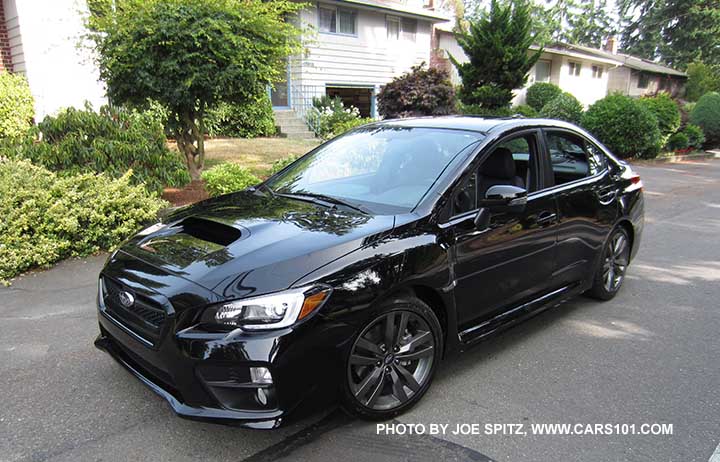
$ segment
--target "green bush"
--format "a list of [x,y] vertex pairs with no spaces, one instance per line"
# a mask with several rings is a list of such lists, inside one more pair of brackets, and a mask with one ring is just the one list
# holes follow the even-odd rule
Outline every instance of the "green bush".
[[561,120],[575,124],[580,124],[583,113],[583,106],[574,96],[567,92],[563,92],[552,99],[544,106],[540,112],[541,117]]
[[190,182],[187,170],[179,155],[168,149],[161,119],[158,111],[139,111],[105,106],[97,114],[89,108],[82,110],[71,108],[62,111],[55,117],[48,116],[38,126],[41,142],[28,138],[11,146],[6,143],[2,147],[0,153],[10,158],[26,158],[53,171],[106,173],[110,177],[119,178],[129,170],[133,170],[132,180],[133,184],[144,184],[148,190],[158,192],[165,186],[182,186]]
[[377,96],[379,114],[385,118],[397,118],[419,116],[446,115],[454,113],[456,104],[455,91],[450,80],[449,72],[445,70],[436,68],[425,68],[425,63],[418,66],[412,67],[411,71],[400,76],[383,86]]
[[311,130],[319,137],[324,140],[332,138],[335,133],[336,127],[360,118],[359,110],[353,106],[346,108],[339,97],[333,98],[325,96],[313,99],[313,106],[310,110],[307,116],[307,122]]
[[24,76],[17,74],[12,74],[4,71],[0,71],[0,138],[11,137],[16,137],[23,134],[30,128],[34,114],[34,101],[28,83]]
[[333,136],[338,136],[348,131],[360,126],[371,123],[375,121],[373,118],[357,118],[336,124],[333,128]]
[[112,249],[147,222],[155,219],[158,212],[168,204],[156,198],[141,187],[132,185],[130,181],[132,171],[115,180],[101,174],[59,175],[24,160],[0,160],[0,214],[3,218],[0,222],[0,279],[5,281],[23,272],[35,267],[47,266],[67,257],[88,255],[99,251]]
[[236,104],[222,103],[207,112],[205,120],[205,128],[208,135],[212,137],[222,136],[231,137],[251,138],[272,136],[276,133],[276,129],[272,105],[268,93],[263,93],[247,104]]
[[701,97],[690,113],[689,121],[693,124],[699,126],[702,130],[706,139],[706,144],[712,147],[720,145],[720,93],[714,92],[710,92]]
[[592,133],[620,158],[628,158],[636,156],[650,158],[657,156],[661,145],[661,136],[657,119],[654,114],[636,100],[630,97],[618,94],[612,94],[592,104],[582,117],[582,126]]
[[671,135],[668,140],[666,146],[669,151],[677,151],[687,149],[689,146],[689,141],[688,136],[682,132],[678,132]]
[[553,99],[563,93],[560,87],[551,83],[543,82],[538,82],[528,87],[526,94],[526,103],[537,111],[541,111],[544,106]]
[[705,141],[705,137],[701,128],[698,126],[692,124],[688,124],[682,132],[687,136],[688,140],[688,146],[694,148],[701,148]]
[[234,192],[243,190],[251,186],[258,184],[262,181],[250,172],[247,168],[243,167],[236,163],[228,162],[216,166],[202,173],[202,178],[205,182],[205,186],[209,194],[213,197]]
[[540,114],[534,108],[526,104],[515,106],[510,109],[514,114],[518,114],[528,118],[537,118]]
[[651,111],[656,116],[661,134],[665,139],[677,131],[681,123],[681,114],[677,104],[667,93],[661,93],[652,97],[644,97],[639,100],[641,104]]
[[273,163],[269,172],[269,175],[273,175],[283,169],[288,165],[289,165],[299,158],[301,156],[294,155],[290,155],[290,156],[277,160]]

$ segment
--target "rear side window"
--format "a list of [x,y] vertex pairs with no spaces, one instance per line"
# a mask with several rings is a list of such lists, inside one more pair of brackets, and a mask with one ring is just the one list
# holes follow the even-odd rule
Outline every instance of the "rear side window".
[[582,137],[567,132],[547,132],[546,136],[554,180],[554,184],[558,185],[574,181],[597,174],[605,168],[605,159],[601,151]]

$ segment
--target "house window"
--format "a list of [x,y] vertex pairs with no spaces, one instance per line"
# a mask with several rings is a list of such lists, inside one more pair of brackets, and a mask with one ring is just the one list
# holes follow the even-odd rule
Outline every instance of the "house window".
[[319,6],[319,31],[327,33],[332,33],[348,35],[356,35],[356,12],[352,10],[340,8],[336,8],[331,6]]
[[650,80],[650,76],[648,74],[644,73],[640,73],[638,79],[638,88],[643,89],[644,89],[648,88]]
[[413,19],[406,18],[402,18],[401,23],[402,35],[404,40],[411,41],[415,41],[416,37],[417,29],[417,20]]
[[550,80],[551,66],[551,62],[544,60],[539,60],[535,65],[535,82],[549,82]]
[[569,75],[574,76],[578,76],[580,75],[581,67],[581,63],[572,61],[569,61],[568,64],[569,71]]
[[398,40],[400,37],[400,32],[401,28],[400,23],[400,18],[393,16],[386,16],[387,39]]
[[594,65],[592,67],[592,77],[594,78],[601,79],[603,75],[604,69],[602,66],[598,66]]

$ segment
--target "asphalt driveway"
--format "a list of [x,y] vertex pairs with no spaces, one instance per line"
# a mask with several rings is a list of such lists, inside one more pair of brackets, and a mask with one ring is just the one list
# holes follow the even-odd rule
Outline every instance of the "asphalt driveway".
[[[420,404],[394,424],[424,424],[426,432],[420,435],[377,434],[376,424],[350,420],[332,409],[277,431],[261,432],[187,421],[174,416],[167,404],[91,344],[97,333],[95,306],[96,278],[105,256],[65,262],[51,270],[27,275],[8,288],[0,288],[0,461],[89,460],[274,460],[498,460],[531,461],[577,460],[588,461],[708,461],[720,440],[720,161],[637,167],[646,186],[647,224],[640,252],[618,297],[607,304],[580,298],[547,312],[443,365],[430,391]],[[673,435],[532,435],[531,425],[545,423],[594,424],[672,424]],[[503,428],[513,432],[520,423],[527,434],[452,434],[456,424],[513,424]],[[428,435],[429,424],[450,424],[445,434]]]

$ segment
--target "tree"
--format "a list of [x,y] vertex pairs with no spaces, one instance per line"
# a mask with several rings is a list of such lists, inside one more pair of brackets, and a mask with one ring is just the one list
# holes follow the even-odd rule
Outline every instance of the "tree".
[[621,42],[624,50],[648,59],[658,59],[669,65],[682,69],[695,60],[701,60],[708,64],[720,64],[720,3],[716,0],[619,0],[618,4],[624,24]]
[[285,19],[303,6],[286,0],[263,1],[254,0],[89,0],[88,37],[96,53],[101,79],[105,81],[109,97],[114,103],[143,105],[148,99],[157,101],[167,108],[171,127],[192,179],[198,181],[204,166],[204,119],[207,110],[223,102],[240,104],[248,102],[285,73],[285,59],[300,48],[299,29]]
[[713,91],[720,92],[720,65],[710,66],[700,61],[696,61],[688,65],[687,69],[688,79],[685,90],[685,98],[689,101],[696,101],[705,94]]
[[534,20],[534,31],[537,44],[545,44],[555,42],[563,42],[600,48],[607,37],[613,35],[617,32],[611,15],[611,10],[605,0],[558,0],[549,7],[540,3],[533,4],[532,13]]
[[528,72],[539,58],[543,50],[530,53],[529,48],[534,42],[531,34],[532,22],[528,0],[511,0],[506,3],[501,3],[497,0],[492,0],[489,11],[482,11],[477,19],[471,19],[468,23],[468,30],[454,34],[458,42],[470,61],[462,64],[451,54],[450,59],[457,68],[462,81],[462,87],[459,94],[461,101],[467,105],[477,105],[486,109],[495,109],[508,107],[513,97],[513,90],[524,86],[528,77]]

